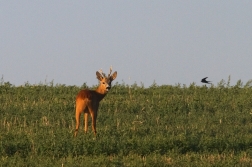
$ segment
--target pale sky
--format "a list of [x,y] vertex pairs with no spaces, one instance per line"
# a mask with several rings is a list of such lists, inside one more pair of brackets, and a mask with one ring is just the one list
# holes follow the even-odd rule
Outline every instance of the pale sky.
[[58,0],[48,1],[40,0],[36,1],[24,0],[0,1],[0,74],[6,82],[19,86],[25,83],[36,84],[53,81],[54,83],[80,86],[85,82],[90,86],[98,84],[95,74],[100,68],[107,74],[111,65],[119,73],[115,82],[128,84],[143,83],[146,88],[155,81],[158,85],[174,85],[178,83],[189,85],[194,82],[198,85],[204,85],[199,81],[205,76],[216,85],[222,79],[227,81],[229,74],[231,78],[231,84],[235,84],[240,79],[245,83],[252,78],[252,0],[246,0],[135,0],[127,0],[74,1]]

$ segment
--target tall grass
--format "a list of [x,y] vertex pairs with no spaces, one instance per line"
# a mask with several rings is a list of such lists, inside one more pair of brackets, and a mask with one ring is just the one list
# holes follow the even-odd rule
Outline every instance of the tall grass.
[[[178,84],[174,86],[168,85],[159,86],[155,84],[148,88],[134,84],[130,85],[115,84],[110,92],[101,103],[98,114],[97,127],[98,135],[95,139],[89,127],[89,133],[84,134],[83,123],[77,138],[72,137],[75,127],[74,109],[76,93],[82,88],[76,86],[72,86],[48,84],[32,85],[28,83],[21,87],[17,87],[7,82],[2,82],[0,88],[0,156],[0,166],[130,166],[252,166],[252,89],[249,81],[245,85],[239,80],[236,85],[231,86],[223,80],[216,86],[199,86],[192,84],[188,86]],[[88,87],[84,83],[82,87]]]

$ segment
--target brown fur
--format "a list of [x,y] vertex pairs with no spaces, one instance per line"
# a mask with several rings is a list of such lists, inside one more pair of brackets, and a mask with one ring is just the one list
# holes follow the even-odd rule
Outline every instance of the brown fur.
[[96,130],[96,122],[99,103],[106,95],[108,91],[111,87],[111,83],[117,76],[117,72],[114,72],[110,77],[110,73],[107,78],[98,72],[96,72],[97,78],[100,82],[99,87],[95,90],[87,90],[89,89],[82,90],[77,94],[76,99],[76,128],[74,136],[77,136],[78,130],[79,129],[80,117],[81,113],[84,112],[84,131],[87,132],[88,128],[88,114],[90,114],[92,119],[92,129],[95,135],[96,135],[97,131]]

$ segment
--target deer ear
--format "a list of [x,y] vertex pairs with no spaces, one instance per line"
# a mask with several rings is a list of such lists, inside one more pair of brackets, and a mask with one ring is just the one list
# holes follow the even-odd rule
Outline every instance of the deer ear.
[[103,78],[103,76],[97,71],[96,73],[97,79],[101,81]]
[[115,71],[110,77],[111,81],[115,79],[117,76],[117,71]]

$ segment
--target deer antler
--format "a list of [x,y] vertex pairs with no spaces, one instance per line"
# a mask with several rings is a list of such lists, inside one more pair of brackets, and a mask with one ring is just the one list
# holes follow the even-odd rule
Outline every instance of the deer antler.
[[103,74],[102,67],[99,71],[99,72],[102,76],[103,78],[104,76],[104,72]]
[[112,64],[110,67],[110,71],[108,75],[109,78],[112,72]]

